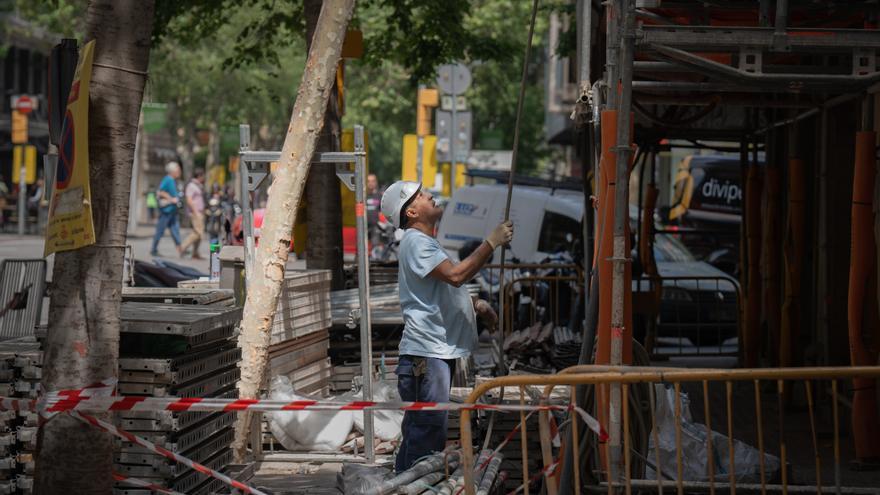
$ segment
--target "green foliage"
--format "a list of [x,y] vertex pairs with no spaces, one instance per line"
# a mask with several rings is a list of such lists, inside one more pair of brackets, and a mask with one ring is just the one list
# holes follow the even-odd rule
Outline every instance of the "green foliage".
[[[168,103],[172,106],[170,116],[173,125],[191,132],[197,128],[206,128],[215,122],[219,127],[236,126],[241,123],[251,123],[255,138],[268,137],[262,140],[264,146],[280,146],[279,137],[283,137],[292,109],[298,82],[301,78],[305,57],[304,42],[296,41],[278,50],[278,62],[256,61],[233,68],[224,63],[235,53],[235,44],[229,42],[238,36],[242,28],[261,16],[260,12],[243,9],[214,31],[202,37],[183,36],[179,38],[165,37],[151,54],[150,81],[148,88],[149,98],[154,101]],[[172,20],[166,28],[171,32],[180,32],[180,25],[187,25],[189,12]]]
[[88,0],[1,0],[0,5],[0,13],[14,13],[31,22],[35,26],[50,32],[66,37],[81,37],[84,31],[85,13],[88,4]]
[[[473,143],[479,142],[481,132],[501,132],[504,148],[511,149],[523,51],[527,37],[531,2],[524,0],[360,0],[352,24],[364,32],[365,58],[346,61],[344,127],[362,123],[370,134],[371,167],[385,183],[399,176],[403,134],[415,132],[415,99],[417,82],[432,86],[436,66],[458,59],[471,67],[475,79],[466,97],[474,114]],[[306,57],[304,40],[305,26],[302,0],[157,0],[147,96],[151,101],[170,103],[169,121],[187,134],[215,123],[220,129],[248,122],[264,147],[279,147],[287,125]],[[571,16],[570,1],[550,0],[538,15],[521,128],[519,171],[538,171],[551,156],[544,137],[544,69],[548,10],[552,8]],[[39,25],[70,35],[81,34],[87,0],[4,0],[17,5],[22,15]],[[564,38],[557,50],[566,50]]]

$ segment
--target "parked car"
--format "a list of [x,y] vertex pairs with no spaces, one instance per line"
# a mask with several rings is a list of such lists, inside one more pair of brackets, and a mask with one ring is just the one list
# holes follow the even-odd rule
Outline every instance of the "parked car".
[[[688,338],[694,345],[714,345],[737,335],[739,311],[736,280],[708,263],[698,260],[678,239],[668,234],[655,234],[654,255],[659,273],[663,281],[658,331],[659,336]],[[509,218],[514,222],[515,235],[510,248],[511,256],[525,262],[539,262],[570,245],[571,238],[581,238],[584,207],[583,194],[577,191],[514,185]],[[459,249],[468,241],[484,238],[503,218],[507,189],[504,184],[465,186],[457,189],[447,205],[438,230],[438,240],[451,257],[456,258]],[[633,291],[649,291],[650,281],[643,279],[633,281]]]

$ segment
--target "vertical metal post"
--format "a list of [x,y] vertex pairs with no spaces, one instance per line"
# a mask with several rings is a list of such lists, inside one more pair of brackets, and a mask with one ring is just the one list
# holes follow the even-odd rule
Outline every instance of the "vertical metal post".
[[[632,329],[625,329],[625,292],[632,289],[625,279],[626,264],[629,260],[626,250],[626,229],[628,218],[629,165],[632,152],[631,146],[630,121],[633,59],[634,25],[634,0],[619,0],[618,4],[623,28],[620,38],[619,67],[618,65],[620,85],[618,99],[616,152],[617,160],[615,195],[615,206],[612,267],[611,340],[610,362],[611,366],[623,364],[623,335],[629,336]],[[619,478],[621,457],[621,392],[619,383],[612,385],[609,417],[611,429],[610,433],[611,463],[615,473]]]
[[[367,220],[365,215],[366,171],[364,138],[362,126],[355,126],[354,130],[355,150],[355,182],[358,285],[359,292],[360,314],[361,366],[363,382],[363,401],[372,401],[372,362],[371,317],[369,287],[369,268],[367,238]],[[373,417],[370,410],[364,411],[365,456],[368,464],[374,463],[375,459]]]
[[616,107],[618,86],[618,58],[619,48],[618,43],[620,38],[618,30],[618,26],[620,15],[619,9],[620,1],[608,2],[607,14],[606,43],[606,78],[608,91],[606,108],[613,109]]
[[22,237],[25,233],[25,228],[27,216],[26,204],[27,194],[26,171],[25,161],[26,149],[25,145],[18,145],[21,149],[21,154],[20,152],[21,162],[19,165],[19,183],[18,206],[18,235]]
[[816,325],[816,340],[820,353],[820,365],[826,365],[830,362],[828,312],[829,281],[828,260],[829,251],[828,230],[828,205],[829,189],[827,181],[828,177],[828,147],[829,119],[828,110],[823,107],[820,113],[820,123],[818,177],[818,200],[815,210],[818,216],[817,227],[817,261],[816,280],[817,294],[815,299],[817,312]]
[[590,86],[590,75],[592,28],[592,0],[577,0],[576,8],[577,22],[577,45],[576,49],[578,65],[578,73],[580,86],[582,91],[586,91]]
[[[253,273],[254,253],[255,247],[253,217],[251,201],[251,197],[249,189],[249,177],[248,164],[243,155],[244,154],[240,154],[238,175],[241,192],[239,200],[241,205],[242,215],[243,241],[243,245],[245,264],[245,289],[247,292],[250,275]],[[248,151],[250,146],[250,127],[246,124],[239,125],[240,143],[240,152]]]
[[450,155],[451,159],[450,174],[450,197],[454,194],[455,188],[455,180],[457,173],[458,162],[455,152],[455,143],[457,135],[457,99],[458,93],[455,92],[456,86],[456,70],[457,64],[451,64],[452,96],[451,124],[450,143]]

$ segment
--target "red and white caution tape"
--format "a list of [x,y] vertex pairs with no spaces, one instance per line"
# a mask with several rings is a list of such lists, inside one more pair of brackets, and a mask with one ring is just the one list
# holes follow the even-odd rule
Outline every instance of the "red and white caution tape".
[[143,480],[128,477],[114,471],[112,474],[114,480],[127,485],[145,488],[157,493],[168,495],[185,495],[183,494]]
[[[302,400],[292,401],[282,401],[266,399],[177,398],[171,397],[115,396],[82,395],[59,393],[53,393],[48,395],[35,406],[47,412],[62,412],[72,410],[87,412],[137,411],[214,412],[233,412],[244,411],[261,412],[321,410],[326,411],[349,410],[353,411],[374,410],[439,411],[481,410],[514,412],[525,411],[567,411],[569,406],[559,405],[473,404],[459,403],[422,402],[328,401]],[[0,409],[10,407],[16,399],[8,399],[0,397]],[[34,407],[20,402],[14,405],[21,409]]]
[[260,495],[267,495],[266,493],[235,480],[224,474],[209,468],[180,455],[158,446],[151,442],[119,428],[116,426],[93,417],[76,411],[69,411],[72,416],[86,423],[108,432],[122,439],[145,448],[152,452],[163,456],[201,473],[212,477],[218,479],[226,484],[247,494]]

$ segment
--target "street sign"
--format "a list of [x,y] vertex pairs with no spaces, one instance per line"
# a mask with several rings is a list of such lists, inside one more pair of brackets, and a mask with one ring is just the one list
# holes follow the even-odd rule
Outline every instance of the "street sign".
[[24,95],[16,95],[11,97],[11,104],[12,108],[26,115],[30,113],[38,108],[38,100],[34,97],[22,94]]
[[455,129],[452,128],[453,122],[452,112],[439,110],[435,112],[436,118],[437,152],[437,161],[442,163],[446,162],[451,163],[452,159],[451,153],[453,147],[458,163],[465,163],[471,148],[472,120],[472,115],[471,111],[456,112],[455,119]]
[[442,110],[449,111],[453,110],[453,100],[455,103],[455,107],[456,111],[463,111],[467,110],[467,98],[464,96],[460,96],[454,97],[450,95],[443,95],[441,98],[441,104],[440,106]]
[[13,144],[24,144],[28,142],[28,118],[26,114],[22,113],[17,110],[12,110],[11,129],[11,139]]
[[438,68],[437,84],[443,94],[456,95],[466,92],[470,85],[472,80],[470,71],[465,65],[459,63],[443,65]]
[[467,164],[469,169],[489,170],[500,171],[510,171],[512,160],[512,151],[502,150],[472,150],[468,157]]

